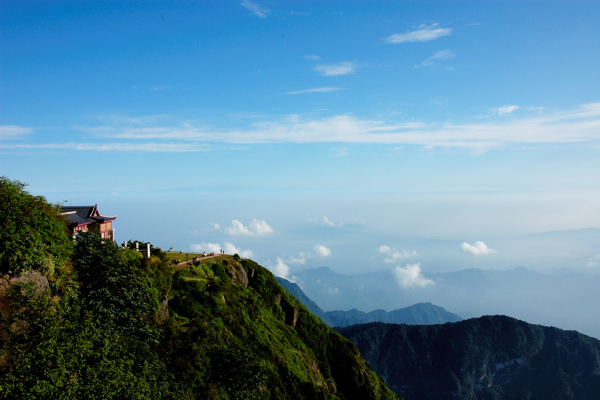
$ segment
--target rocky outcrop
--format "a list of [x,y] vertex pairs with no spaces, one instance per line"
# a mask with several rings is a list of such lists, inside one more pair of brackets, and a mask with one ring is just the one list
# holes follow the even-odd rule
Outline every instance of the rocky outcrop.
[[240,284],[245,288],[248,288],[249,281],[248,275],[245,270],[242,266],[238,264],[229,265],[225,268],[227,273],[230,277],[233,283]]
[[285,323],[295,329],[298,318],[298,310],[294,307],[289,306],[291,307],[286,307],[285,312]]
[[0,312],[6,315],[9,311],[10,307],[10,300],[7,295],[11,287],[16,284],[33,284],[33,295],[38,296],[46,291],[49,287],[49,283],[45,276],[41,272],[33,270],[28,270],[21,273],[20,275],[11,277],[7,275],[0,277]]
[[166,299],[161,302],[161,303],[157,316],[158,322],[162,323],[169,318],[168,300]]
[[[49,283],[45,276],[38,271],[28,270],[21,273],[20,275],[11,277],[8,275],[4,275],[0,277],[0,313],[4,314],[4,316],[10,316],[11,300],[8,294],[12,286],[19,284],[32,284],[32,293],[34,296],[38,296],[44,293],[49,287]],[[17,332],[25,325],[25,321],[18,321],[9,326],[9,330],[13,332]],[[0,342],[6,341],[8,337],[8,332],[4,329],[7,325],[0,325]],[[6,359],[4,356],[0,356],[0,367],[6,363]]]

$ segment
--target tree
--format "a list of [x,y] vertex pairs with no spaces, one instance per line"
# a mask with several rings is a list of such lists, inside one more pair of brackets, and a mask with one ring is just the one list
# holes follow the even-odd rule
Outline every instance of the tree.
[[77,241],[73,255],[73,266],[77,274],[77,279],[81,284],[79,295],[83,302],[84,309],[99,317],[103,321],[107,329],[116,328],[125,330],[135,334],[144,336],[151,335],[150,326],[144,317],[154,313],[158,305],[152,298],[152,294],[144,281],[142,268],[143,262],[141,256],[128,249],[121,250],[112,240],[103,240],[97,232],[84,232]]
[[51,275],[56,266],[65,264],[72,254],[73,242],[68,234],[66,220],[61,214],[58,206],[49,204],[44,197],[32,195],[25,190],[26,184],[1,176],[0,181],[0,273],[12,275],[28,269],[40,270]]

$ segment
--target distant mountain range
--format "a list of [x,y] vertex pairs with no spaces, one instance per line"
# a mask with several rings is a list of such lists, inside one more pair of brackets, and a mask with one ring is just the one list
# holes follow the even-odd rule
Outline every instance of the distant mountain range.
[[529,324],[516,319],[503,316],[487,316],[441,325],[405,325],[373,323],[335,329],[353,342],[377,374],[383,378],[391,388],[407,400],[467,399],[475,400],[560,399],[597,400],[600,396],[600,341],[573,331],[565,331],[555,328]]
[[333,326],[343,327],[358,324],[362,324],[372,322],[380,322],[400,324],[419,325],[425,325],[438,324],[448,322],[456,322],[463,319],[459,316],[447,311],[443,308],[429,303],[419,303],[414,305],[389,312],[380,309],[367,313],[354,309],[347,311],[332,311],[326,312]]
[[420,303],[432,303],[453,311],[465,318],[495,314],[508,315],[534,323],[576,330],[600,339],[600,326],[599,322],[600,308],[600,275],[564,269],[551,275],[538,272],[522,267],[504,271],[476,269],[468,269],[445,273],[421,273],[422,278],[434,282],[426,286],[401,287],[392,269],[352,275],[339,274],[326,267],[298,271],[294,272],[294,279],[310,299],[326,311],[355,309],[365,312],[379,309],[394,310]]
[[321,320],[330,326],[334,326],[343,327],[355,324],[374,322],[401,323],[408,324],[436,324],[460,321],[461,317],[431,303],[421,303],[389,312],[379,309],[367,313],[354,309],[347,311],[340,310],[324,312],[316,303],[306,296],[302,290],[297,284],[290,282],[285,279],[277,277],[276,279],[286,290],[292,294],[314,314],[318,316]]

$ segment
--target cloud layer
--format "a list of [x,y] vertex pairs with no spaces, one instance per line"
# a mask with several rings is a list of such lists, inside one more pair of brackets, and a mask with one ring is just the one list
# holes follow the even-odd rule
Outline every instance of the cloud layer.
[[33,130],[32,128],[17,126],[19,125],[2,125],[0,128],[0,140],[13,139],[30,134]]
[[55,144],[28,144],[0,145],[0,148],[15,149],[60,149],[86,151],[113,152],[133,152],[156,153],[178,153],[199,152],[208,150],[205,146],[193,143],[57,143]]
[[[389,123],[379,120],[361,119],[351,115],[336,115],[319,119],[307,119],[297,115],[289,115],[279,119],[256,122],[246,129],[218,130],[194,127],[191,123],[182,122],[180,126],[156,126],[158,118],[141,118],[137,123],[121,121],[117,118],[113,119],[114,124],[80,129],[82,131],[99,139],[108,138],[114,142],[107,143],[87,143],[15,144],[0,144],[1,149],[70,149],[86,151],[194,152],[207,150],[206,143],[215,142],[238,144],[267,143],[362,143],[404,145],[416,145],[426,147],[466,148],[479,153],[493,148],[530,144],[548,144],[600,142],[600,102],[586,104],[574,109],[538,116],[504,121],[490,120],[486,122],[469,124],[412,122],[404,123]],[[5,137],[21,135],[26,131],[5,128]],[[126,143],[118,143],[113,140],[130,140]],[[148,143],[149,139],[157,142]]]

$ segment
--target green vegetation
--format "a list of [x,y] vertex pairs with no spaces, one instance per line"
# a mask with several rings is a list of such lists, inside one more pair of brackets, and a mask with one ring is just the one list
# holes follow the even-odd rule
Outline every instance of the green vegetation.
[[12,274],[26,270],[39,270],[51,275],[55,265],[62,265],[69,259],[72,249],[72,243],[65,229],[65,220],[60,214],[58,207],[48,204],[43,197],[31,195],[24,190],[26,185],[17,181],[12,181],[4,177],[0,177],[0,274]]
[[1,237],[3,278],[0,287],[0,335],[2,342],[0,353],[0,398],[31,399],[392,399],[398,398],[371,370],[351,343],[325,325],[279,285],[270,272],[250,260],[242,260],[237,256],[201,263],[179,270],[171,267],[163,253],[144,258],[129,248],[123,249],[93,233],[84,234],[73,244],[57,208],[22,190],[25,185],[2,178],[1,224],[13,230]]

